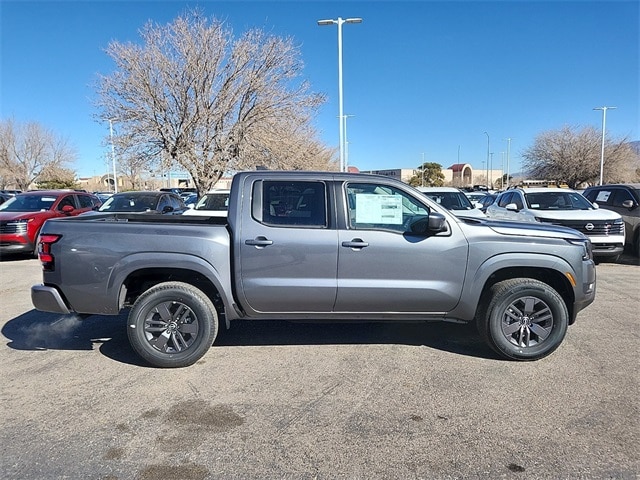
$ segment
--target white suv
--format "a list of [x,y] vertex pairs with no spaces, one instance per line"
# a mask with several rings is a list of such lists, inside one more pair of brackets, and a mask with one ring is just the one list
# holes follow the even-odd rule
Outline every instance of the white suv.
[[625,235],[625,225],[620,215],[609,210],[601,209],[589,202],[586,198],[576,191],[565,188],[514,188],[501,193],[492,205],[487,208],[486,212],[487,216],[494,219],[538,222],[566,226],[580,231],[589,237],[592,244],[594,257],[601,258],[607,258],[616,261],[623,251]]
[[226,217],[228,209],[230,190],[217,189],[209,191],[199,199],[193,208],[190,208],[183,213],[183,215],[208,216],[213,217]]
[[457,216],[483,217],[487,216],[477,207],[476,207],[462,191],[453,187],[418,187],[416,189]]

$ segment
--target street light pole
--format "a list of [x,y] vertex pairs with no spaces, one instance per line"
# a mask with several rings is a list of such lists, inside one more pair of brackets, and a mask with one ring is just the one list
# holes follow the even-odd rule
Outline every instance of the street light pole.
[[493,188],[493,181],[492,177],[493,173],[492,160],[493,162],[493,152],[491,152],[490,155],[490,166],[489,170],[490,174],[489,185],[492,190]]
[[344,143],[345,147],[344,156],[344,171],[348,171],[349,163],[349,145],[347,133],[347,118],[356,116],[354,115],[350,115],[346,114],[348,115],[344,115]]
[[615,109],[618,107],[612,106],[605,106],[601,107],[596,107],[592,110],[602,110],[603,113],[602,118],[602,136],[600,168],[600,178],[599,185],[603,185],[603,171],[604,159],[605,139],[606,117],[606,111],[609,109]]
[[486,177],[487,187],[488,189],[489,177],[489,171],[490,143],[490,139],[489,135],[486,131],[484,132],[487,137],[487,153],[486,166],[487,168],[486,173]]
[[510,152],[511,138],[507,138],[508,145],[507,152],[507,174],[506,172],[507,189],[508,189],[510,185]]
[[317,24],[321,26],[330,25],[334,24],[338,26],[338,78],[339,100],[339,127],[340,171],[345,171],[345,160],[344,156],[345,152],[344,138],[345,134],[345,121],[343,113],[343,85],[342,62],[342,25],[345,23],[361,23],[363,18],[351,18],[343,19],[339,17],[335,20],[331,19],[325,20],[318,20]]
[[111,152],[112,156],[113,175],[114,185],[114,193],[118,193],[117,183],[116,170],[115,152],[113,138],[113,129],[112,120],[114,119],[109,119],[110,133]]
[[425,153],[422,153],[421,156],[422,156],[421,173],[422,180],[421,182],[421,186],[424,187],[424,171],[425,157]]

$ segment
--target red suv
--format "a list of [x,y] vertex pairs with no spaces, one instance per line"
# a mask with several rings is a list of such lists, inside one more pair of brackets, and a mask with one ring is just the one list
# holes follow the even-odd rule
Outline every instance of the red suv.
[[26,253],[37,254],[36,247],[37,239],[40,229],[46,220],[53,218],[77,215],[84,212],[92,210],[100,206],[101,202],[95,195],[86,192],[65,190],[36,190],[19,194],[0,205],[0,255],[8,253]]

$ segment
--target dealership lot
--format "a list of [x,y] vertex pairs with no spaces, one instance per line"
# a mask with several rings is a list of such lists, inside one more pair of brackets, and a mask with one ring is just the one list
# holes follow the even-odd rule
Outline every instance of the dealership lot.
[[85,322],[32,310],[28,288],[41,280],[38,260],[17,258],[0,260],[0,322],[4,341],[0,349],[2,470],[4,479],[74,478],[117,479],[294,478],[605,478],[634,479],[640,474],[640,396],[639,351],[640,267],[636,259],[625,256],[621,264],[601,263],[598,267],[598,293],[595,303],[579,315],[560,348],[548,358],[528,364],[498,360],[469,326],[449,324],[293,324],[285,322],[239,323],[221,337],[203,359],[191,367],[174,370],[151,369],[141,364],[128,345],[124,317],[90,317]]

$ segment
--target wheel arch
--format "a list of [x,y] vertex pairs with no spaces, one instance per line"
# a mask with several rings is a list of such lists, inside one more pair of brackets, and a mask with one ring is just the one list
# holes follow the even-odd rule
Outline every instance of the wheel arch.
[[564,274],[557,270],[549,268],[527,267],[507,267],[497,271],[488,277],[481,291],[480,298],[485,298],[491,288],[496,284],[505,280],[519,278],[531,278],[542,282],[548,285],[558,292],[565,304],[569,313],[570,324],[575,321],[575,315],[573,315],[573,307],[575,296],[572,286],[568,279]]
[[220,268],[196,256],[184,254],[169,254],[155,252],[135,254],[124,258],[113,267],[114,274],[110,276],[107,287],[116,302],[118,311],[133,304],[139,296],[150,288],[163,282],[176,281],[190,284],[202,291],[212,302],[216,308],[218,315],[228,323],[227,313],[233,310],[234,301],[228,296],[231,290],[228,266],[228,261]]
[[571,273],[577,282],[581,281],[571,266],[564,259],[551,255],[546,255],[523,253],[511,253],[494,256],[487,260],[476,268],[475,275],[466,282],[463,290],[462,298],[467,300],[460,304],[449,316],[469,320],[475,317],[481,305],[481,300],[487,296],[489,291],[493,285],[504,280],[514,278],[532,278],[547,284],[556,290],[564,300],[570,317],[570,323],[575,322],[574,305],[576,294],[573,288],[582,288],[578,285],[573,286],[567,277],[566,273]]

